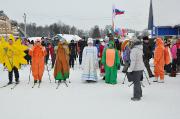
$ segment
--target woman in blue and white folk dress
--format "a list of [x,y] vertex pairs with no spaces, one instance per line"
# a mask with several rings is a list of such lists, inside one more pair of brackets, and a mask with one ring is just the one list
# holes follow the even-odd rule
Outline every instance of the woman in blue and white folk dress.
[[82,80],[84,80],[88,82],[88,83],[92,82],[96,82],[98,78],[97,77],[97,71],[96,71],[98,67],[98,58],[97,53],[98,55],[97,51],[98,52],[96,47],[93,46],[93,39],[91,38],[89,38],[87,43],[88,45],[88,46],[84,48],[83,52],[82,61],[82,70],[83,68]]

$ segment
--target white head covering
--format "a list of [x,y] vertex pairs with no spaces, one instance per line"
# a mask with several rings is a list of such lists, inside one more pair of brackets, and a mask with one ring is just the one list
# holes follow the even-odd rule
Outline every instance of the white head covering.
[[66,41],[64,40],[66,39],[62,38],[59,40],[64,43]]
[[93,39],[92,38],[88,38],[88,42],[86,43],[91,44],[89,43],[93,44]]

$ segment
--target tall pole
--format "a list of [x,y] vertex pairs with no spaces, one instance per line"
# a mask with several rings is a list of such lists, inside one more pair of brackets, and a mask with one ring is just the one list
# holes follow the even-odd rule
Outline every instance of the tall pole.
[[114,22],[115,18],[114,11],[115,13],[114,9],[115,11],[115,5],[113,5],[112,8],[112,25],[113,33],[115,28],[115,23]]
[[27,16],[25,12],[23,17],[24,19],[24,23],[25,27],[24,29],[25,35],[25,39],[27,37],[26,32],[26,20]]

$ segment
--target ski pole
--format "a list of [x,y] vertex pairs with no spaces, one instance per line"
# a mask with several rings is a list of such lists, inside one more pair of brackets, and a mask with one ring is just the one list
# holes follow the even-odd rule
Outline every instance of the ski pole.
[[125,84],[126,76],[127,78],[127,74],[126,72],[123,83],[121,84]]
[[141,81],[141,86],[144,87],[145,87],[143,83]]
[[47,64],[46,65],[47,69],[49,78],[50,84],[51,82],[50,76]]
[[30,69],[29,78],[28,85],[30,82],[30,77],[32,69],[30,65]]
[[131,83],[128,87],[131,87],[134,83],[135,82]]
[[[128,87],[131,87],[134,83],[135,82],[131,83]],[[140,82],[142,87],[145,87],[142,82]]]
[[144,72],[144,73],[148,82],[149,86],[151,84],[149,80],[145,71]]

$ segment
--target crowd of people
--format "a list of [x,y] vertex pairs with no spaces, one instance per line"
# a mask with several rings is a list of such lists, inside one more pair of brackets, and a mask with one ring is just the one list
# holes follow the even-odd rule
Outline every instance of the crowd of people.
[[[113,34],[109,34],[103,39],[96,39],[88,38],[87,40],[83,39],[77,42],[73,38],[69,44],[65,39],[59,39],[58,44],[54,44],[53,40],[49,40],[45,38],[40,39],[36,39],[35,42],[27,39],[22,40],[23,45],[27,46],[27,48],[24,52],[26,54],[24,58],[26,59],[27,63],[31,65],[31,69],[34,80],[34,85],[37,83],[41,84],[43,74],[46,66],[51,59],[51,68],[54,69],[54,80],[58,81],[58,85],[62,82],[66,82],[70,75],[70,68],[74,69],[75,62],[79,59],[79,65],[82,70],[82,80],[91,83],[98,81],[97,69],[100,69],[100,77],[108,84],[117,84],[117,76],[118,72],[123,66],[122,71],[127,77],[129,82],[133,82],[134,86],[134,94],[131,100],[135,101],[139,101],[142,96],[141,82],[143,79],[143,73],[145,69],[147,70],[149,77],[153,79],[153,82],[164,83],[165,81],[165,75],[169,75],[171,77],[176,77],[176,75],[180,70],[180,39],[176,39],[172,40],[171,38],[164,39],[160,37],[153,39],[149,39],[147,36],[143,37],[137,37],[127,38],[123,41],[114,38]],[[18,68],[12,65],[12,69],[9,73],[9,80],[8,85],[12,84],[13,80],[13,71],[15,75],[15,80],[18,85],[19,83],[19,73]],[[9,46],[13,46],[13,43],[12,39],[8,39]],[[153,59],[154,68],[153,69],[150,63]],[[8,58],[13,58],[14,53],[10,53],[13,55]],[[9,61],[13,64],[11,60]],[[151,70],[154,69],[154,71]]]

